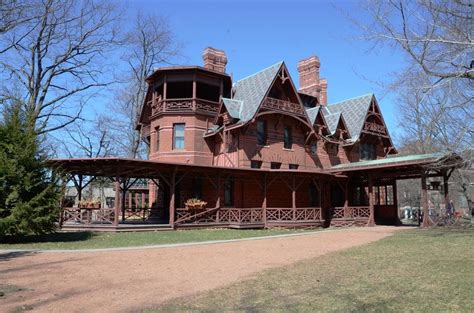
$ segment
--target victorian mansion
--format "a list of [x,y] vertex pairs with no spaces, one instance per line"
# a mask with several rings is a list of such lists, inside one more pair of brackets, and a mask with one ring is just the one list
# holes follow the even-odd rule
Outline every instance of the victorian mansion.
[[[284,62],[279,62],[235,82],[226,72],[227,57],[223,51],[207,47],[203,54],[204,66],[186,66],[159,68],[147,79],[148,89],[137,128],[149,148],[148,160],[136,160],[117,158],[79,159],[60,159],[51,161],[54,165],[62,167],[76,183],[79,198],[85,182],[101,176],[111,178],[114,182],[115,197],[111,203],[98,208],[76,207],[65,207],[62,222],[63,227],[111,228],[115,229],[164,225],[168,227],[241,227],[370,225],[398,223],[396,185],[398,179],[421,178],[422,202],[426,208],[427,177],[439,177],[443,179],[447,194],[447,180],[452,169],[451,161],[458,157],[451,154],[438,154],[398,156],[375,96],[368,94],[332,104],[327,103],[328,82],[320,77],[320,60],[315,55],[298,62],[299,84],[297,89]],[[132,187],[135,181],[147,182],[141,189]],[[190,199],[198,203],[198,207],[190,207]]]

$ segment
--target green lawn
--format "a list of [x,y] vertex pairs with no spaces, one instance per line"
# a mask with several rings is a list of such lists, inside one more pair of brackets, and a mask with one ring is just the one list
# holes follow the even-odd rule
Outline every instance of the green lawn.
[[152,232],[109,233],[76,232],[66,233],[57,233],[48,235],[23,237],[13,240],[9,243],[0,243],[0,249],[88,249],[101,248],[124,247],[180,243],[235,239],[296,233],[308,231],[304,229],[260,229],[256,230],[248,229],[235,230],[231,229],[202,229],[200,230],[160,231]]
[[472,312],[474,305],[474,228],[454,229],[408,230],[374,243],[298,263],[294,265],[265,271],[251,279],[193,297],[173,300],[159,307],[145,310],[147,312],[175,312],[188,311],[225,312],[234,311],[257,312],[312,312],[316,311],[329,312]]

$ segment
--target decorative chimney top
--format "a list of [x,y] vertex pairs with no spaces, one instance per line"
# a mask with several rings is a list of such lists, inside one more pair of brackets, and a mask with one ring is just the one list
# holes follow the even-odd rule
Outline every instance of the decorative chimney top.
[[320,60],[315,54],[298,62],[298,67],[300,87],[299,91],[313,96],[318,98],[321,105],[327,105],[327,81],[324,79],[320,79]]
[[204,67],[208,69],[223,73],[225,73],[226,69],[227,59],[225,52],[222,50],[210,47],[206,47],[208,48],[204,49],[203,54]]

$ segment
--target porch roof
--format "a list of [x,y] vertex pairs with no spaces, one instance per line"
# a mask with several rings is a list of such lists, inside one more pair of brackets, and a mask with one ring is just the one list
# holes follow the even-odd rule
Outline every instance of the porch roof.
[[383,159],[362,161],[350,163],[341,164],[333,166],[328,170],[331,172],[341,172],[371,169],[388,168],[396,166],[422,166],[430,164],[435,164],[441,167],[456,167],[458,162],[461,158],[455,153],[449,153],[437,152],[439,153],[421,154],[407,155],[403,156],[389,157]]
[[249,174],[255,173],[265,174],[263,173],[287,174],[299,176],[312,175],[319,175],[335,177],[346,177],[342,175],[336,175],[323,170],[302,170],[280,169],[266,169],[238,168],[215,166],[198,165],[181,163],[174,163],[146,160],[132,159],[113,157],[107,157],[103,158],[84,158],[54,159],[48,160],[49,166],[59,169],[70,174],[80,174],[88,176],[120,177],[141,178],[158,178],[170,174],[176,171],[222,173]]

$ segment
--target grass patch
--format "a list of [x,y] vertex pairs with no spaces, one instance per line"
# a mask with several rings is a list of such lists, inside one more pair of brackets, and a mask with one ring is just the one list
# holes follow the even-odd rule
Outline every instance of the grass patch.
[[126,247],[151,245],[180,243],[197,242],[219,240],[240,239],[245,238],[297,233],[308,231],[307,229],[242,229],[238,230],[230,229],[201,229],[199,230],[189,230],[167,231],[145,232],[115,233],[97,233],[87,232],[59,233],[37,236],[29,236],[17,238],[11,238],[9,243],[0,243],[0,249],[84,249]]
[[184,311],[227,312],[234,311],[257,312],[312,312],[316,311],[333,312],[471,312],[474,305],[474,298],[472,292],[474,285],[474,255],[473,242],[474,228],[457,229],[438,228],[429,230],[418,229],[406,231],[368,245],[353,248],[321,257],[300,262],[290,266],[267,270],[259,274],[254,278],[236,283],[224,288],[200,294],[189,298],[175,299],[155,308],[145,310],[145,312],[173,312]]

